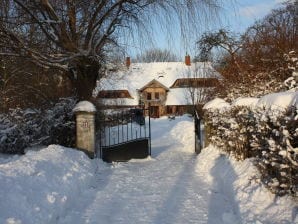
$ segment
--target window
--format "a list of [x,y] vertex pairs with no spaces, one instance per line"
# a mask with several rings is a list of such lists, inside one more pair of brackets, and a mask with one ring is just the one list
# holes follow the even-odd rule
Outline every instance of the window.
[[159,93],[160,92],[155,92],[155,99],[157,99],[158,100],[160,96]]
[[152,98],[152,97],[151,93],[147,93],[147,100],[151,100]]

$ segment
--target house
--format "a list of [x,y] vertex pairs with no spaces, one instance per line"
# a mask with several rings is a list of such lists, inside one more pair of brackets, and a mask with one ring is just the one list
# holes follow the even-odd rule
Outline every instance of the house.
[[150,114],[153,118],[171,114],[183,114],[193,108],[193,105],[204,102],[208,97],[209,92],[217,86],[221,77],[212,67],[210,62],[202,62],[190,63],[190,59],[187,55],[185,62],[165,62],[143,63],[130,63],[130,59],[126,59],[126,67],[120,71],[112,71],[104,78],[100,80],[96,89],[98,101],[106,108],[140,107],[141,106],[150,107]]

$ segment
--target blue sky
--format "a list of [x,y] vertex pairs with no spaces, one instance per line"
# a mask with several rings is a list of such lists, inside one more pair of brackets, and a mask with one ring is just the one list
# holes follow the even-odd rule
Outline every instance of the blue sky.
[[235,4],[235,10],[234,14],[233,11],[227,8],[227,12],[228,14],[229,12],[227,25],[230,25],[232,30],[241,32],[245,30],[248,26],[252,25],[255,21],[262,18],[266,15],[274,8],[281,6],[281,3],[286,2],[283,0],[238,0]]
[[[220,11],[222,16],[220,21],[215,23],[211,20],[209,26],[205,28],[203,27],[201,32],[208,30],[215,30],[222,27],[226,28],[234,32],[238,33],[242,33],[251,25],[257,20],[261,19],[265,16],[274,8],[281,6],[281,3],[285,2],[285,0],[234,0],[230,1],[225,1],[228,3],[223,3],[223,10]],[[169,49],[178,55],[179,57],[183,57],[187,52],[191,55],[195,55],[195,41],[201,35],[197,33],[193,35],[193,38],[190,38],[186,41],[182,41],[178,34],[175,36],[170,38],[163,32],[158,32],[161,28],[157,26],[154,36],[155,42],[154,40],[153,47],[165,49]],[[127,53],[134,55],[137,48],[133,49],[133,48]],[[232,1],[235,4],[231,4]],[[145,49],[141,49],[142,52]]]

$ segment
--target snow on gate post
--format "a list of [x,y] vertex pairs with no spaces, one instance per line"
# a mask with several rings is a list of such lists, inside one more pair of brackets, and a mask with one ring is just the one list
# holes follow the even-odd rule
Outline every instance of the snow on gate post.
[[76,148],[77,148],[85,152],[90,158],[94,158],[95,152],[95,119],[96,109],[94,105],[90,102],[88,101],[82,101],[77,104],[73,110],[73,111],[76,115]]

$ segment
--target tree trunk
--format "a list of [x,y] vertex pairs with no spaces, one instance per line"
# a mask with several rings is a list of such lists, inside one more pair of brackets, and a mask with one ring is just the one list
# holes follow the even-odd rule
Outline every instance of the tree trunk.
[[97,60],[91,58],[85,57],[81,57],[74,59],[70,64],[70,79],[74,88],[75,88],[77,95],[79,100],[86,100],[90,101],[92,97],[92,93],[94,89],[96,86],[96,81],[98,77],[99,74],[100,64]]

